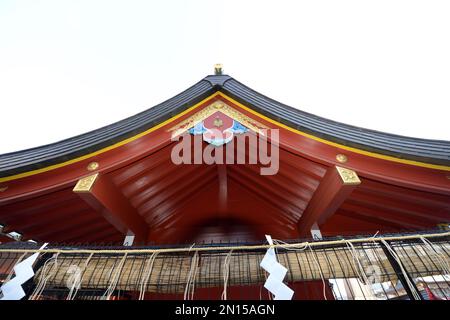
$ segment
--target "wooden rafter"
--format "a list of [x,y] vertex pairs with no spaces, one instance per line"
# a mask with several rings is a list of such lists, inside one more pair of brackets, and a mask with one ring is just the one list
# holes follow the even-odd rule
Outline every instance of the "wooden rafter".
[[353,170],[342,168],[337,166],[333,166],[328,169],[315,192],[314,193],[307,207],[298,222],[298,228],[300,236],[305,237],[309,235],[312,226],[316,222],[319,226],[322,224],[331,216],[334,214],[339,207],[350,194],[361,182],[357,174]]
[[145,242],[147,238],[148,226],[144,219],[140,216],[136,209],[131,205],[129,201],[117,187],[110,180],[106,175],[101,175],[99,173],[80,179],[73,190],[77,194],[108,221],[120,232],[125,235],[130,231],[135,235],[136,242]]

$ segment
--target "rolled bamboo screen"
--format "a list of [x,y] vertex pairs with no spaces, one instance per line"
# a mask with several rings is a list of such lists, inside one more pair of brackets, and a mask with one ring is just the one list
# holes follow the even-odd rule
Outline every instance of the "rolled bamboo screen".
[[[138,291],[142,288],[148,292],[171,293],[180,293],[185,290],[192,265],[194,251],[179,253],[160,253],[155,256],[153,264],[149,269],[152,254],[117,253],[113,254],[94,254],[89,258],[88,254],[60,253],[47,269],[47,274],[42,275],[43,267],[36,273],[35,282],[45,275],[48,287],[66,287],[73,276],[74,265],[81,273],[81,288],[98,289],[106,289],[114,278],[117,282],[114,288],[122,290]],[[380,273],[374,277],[377,283],[397,279],[395,270],[381,247],[355,247],[355,251],[347,247],[297,250],[278,250],[278,261],[288,269],[285,281],[289,282],[327,279],[350,278],[360,278],[364,283],[364,277],[374,276],[375,268]],[[225,266],[225,258],[228,252],[200,252],[194,278],[195,288],[224,286],[224,268],[229,267],[228,285],[248,285],[265,283],[266,275],[259,265],[264,255],[264,251],[251,252],[236,250],[232,252],[229,264]],[[404,268],[410,275],[423,277],[444,274],[442,263],[435,254],[430,253],[425,244],[415,244],[400,248],[397,253]],[[442,244],[441,248],[443,252],[450,252],[449,244]]]

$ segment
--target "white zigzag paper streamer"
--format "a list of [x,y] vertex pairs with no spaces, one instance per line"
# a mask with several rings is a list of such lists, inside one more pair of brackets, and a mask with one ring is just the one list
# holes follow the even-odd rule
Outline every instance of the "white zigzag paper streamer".
[[[26,295],[22,287],[22,283],[23,284],[34,276],[34,271],[32,267],[39,254],[38,252],[32,255],[26,259],[14,266],[13,270],[14,270],[16,276],[8,282],[3,284],[0,288],[3,296],[0,300],[20,300]],[[45,243],[40,249],[41,251],[49,243]]]
[[[277,261],[276,254],[274,248],[269,248],[266,253],[260,264],[260,266],[268,272],[269,276],[265,282],[264,287],[274,295],[274,300],[291,300],[294,293],[294,291],[282,282],[287,272],[287,268],[286,268]],[[270,235],[266,235],[266,238],[270,245],[274,245],[272,239]]]

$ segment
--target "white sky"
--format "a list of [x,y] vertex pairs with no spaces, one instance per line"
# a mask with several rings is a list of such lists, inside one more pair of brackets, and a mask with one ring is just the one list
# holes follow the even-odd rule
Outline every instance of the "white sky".
[[173,96],[212,72],[214,63],[222,63],[226,73],[254,89],[279,101],[324,117],[368,128],[416,137],[450,140],[450,1],[316,1],[116,1],[36,1],[0,1],[0,154],[53,142],[95,129],[139,112]]

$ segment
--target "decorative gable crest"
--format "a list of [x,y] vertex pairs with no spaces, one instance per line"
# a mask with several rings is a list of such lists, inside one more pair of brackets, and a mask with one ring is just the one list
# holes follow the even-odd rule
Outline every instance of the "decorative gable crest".
[[168,130],[172,132],[172,138],[187,132],[193,135],[203,135],[203,140],[215,146],[220,146],[225,144],[232,140],[234,135],[246,133],[250,130],[256,133],[265,134],[260,130],[269,128],[233,108],[221,101],[216,101]]

